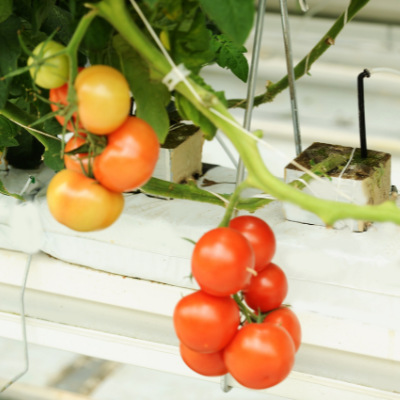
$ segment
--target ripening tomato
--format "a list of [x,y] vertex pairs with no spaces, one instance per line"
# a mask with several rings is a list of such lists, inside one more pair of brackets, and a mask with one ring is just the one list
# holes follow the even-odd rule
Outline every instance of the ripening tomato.
[[[65,166],[68,170],[72,170],[78,172],[83,173],[82,166],[88,174],[88,166],[89,162],[88,153],[81,153],[73,155],[64,154],[64,160]],[[72,137],[67,143],[64,149],[65,153],[76,149],[85,144],[86,140],[80,137]]]
[[173,318],[176,333],[181,342],[194,351],[202,353],[214,353],[223,349],[232,339],[237,332],[240,320],[239,308],[233,299],[229,297],[215,297],[201,291],[197,291],[181,299],[175,307]]
[[85,232],[103,229],[109,226],[117,220],[123,209],[124,203],[124,199],[121,194],[109,191],[103,187],[93,179],[87,177],[83,174],[75,171],[65,169],[55,175],[48,186],[47,193],[47,199],[50,212],[57,221],[66,226],[77,231]]
[[[36,84],[41,87],[47,89],[57,88],[63,85],[67,82],[69,75],[69,62],[66,54],[60,54],[47,60],[41,65],[36,68],[34,67],[30,68],[30,73]],[[66,47],[54,41],[50,41],[46,43],[43,42],[36,46],[32,53],[36,56],[41,55],[41,58],[48,58],[65,49]],[[29,56],[27,64],[29,66],[34,63],[34,58]]]
[[276,247],[276,242],[274,234],[268,224],[261,219],[253,216],[239,216],[230,221],[229,227],[238,231],[244,235],[249,241],[253,248],[255,256],[255,270],[260,271],[270,263],[274,255]]
[[[60,87],[51,89],[49,95],[49,100],[51,101],[50,106],[53,112],[57,111],[59,108],[55,103],[61,104],[63,106],[67,106],[68,104],[67,98],[68,94],[68,87],[69,89],[68,83],[66,83]],[[74,133],[74,126],[76,123],[77,118],[77,114],[75,111],[72,116],[73,124],[68,120],[67,126],[67,130]],[[60,124],[64,127],[65,117],[60,115],[55,115],[55,117]],[[80,120],[79,123],[79,127],[75,128],[84,128]],[[78,72],[83,70],[85,68],[79,67]]]
[[128,115],[131,104],[129,86],[124,76],[117,70],[111,67],[103,65],[95,65],[85,69],[79,73],[75,81],[75,86],[78,102],[78,109],[79,117],[84,127],[92,133],[101,135],[110,133],[114,131],[124,122]]
[[286,297],[288,290],[288,284],[286,276],[281,268],[271,262],[266,268],[259,272],[257,276],[253,277],[249,285],[244,292],[244,298],[249,307],[256,311],[267,312],[279,307]]
[[274,324],[283,328],[288,332],[294,342],[295,348],[296,353],[300,347],[301,341],[301,326],[296,314],[287,307],[282,307],[269,313],[266,317],[263,322],[270,323]]
[[265,389],[273,386],[284,380],[288,375],[293,367],[295,355],[295,349],[293,341],[287,331],[282,328],[270,323],[253,323],[242,327],[223,352],[224,361],[230,374],[242,385],[251,389]]
[[229,228],[222,227],[211,230],[201,237],[195,246],[192,258],[192,272],[194,277],[202,290],[215,296],[229,296],[241,290],[248,285],[252,275],[249,269],[254,269],[254,253],[248,240],[241,233]]
[[221,376],[227,374],[228,372],[223,360],[223,352],[221,351],[213,353],[199,353],[192,350],[186,346],[182,343],[180,343],[180,353],[182,358],[186,365],[194,371],[204,376]]
[[156,134],[150,125],[142,119],[135,117],[128,117],[122,125],[107,137],[108,143],[103,152],[95,159],[93,172],[96,179],[105,187],[113,191],[121,192],[133,190],[143,185],[150,179],[158,160],[159,150],[160,146]]

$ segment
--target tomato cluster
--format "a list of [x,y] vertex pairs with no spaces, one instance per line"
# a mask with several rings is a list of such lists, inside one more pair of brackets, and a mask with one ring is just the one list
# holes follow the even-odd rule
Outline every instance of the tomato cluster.
[[[68,59],[65,54],[58,54],[65,48],[58,43],[50,41],[39,45],[33,52],[34,56],[49,59],[42,62],[38,61],[36,66],[31,68],[32,77],[39,86],[51,89],[49,97],[52,110],[59,113],[55,115],[59,123],[76,134],[65,146],[64,157],[66,169],[55,175],[48,188],[47,197],[50,211],[56,220],[72,229],[79,231],[91,231],[108,227],[117,219],[122,211],[124,203],[123,192],[134,190],[146,183],[150,178],[157,162],[159,153],[159,142],[156,134],[149,124],[137,117],[129,116],[131,101],[129,85],[124,76],[116,69],[102,64],[80,69],[74,84],[76,95],[76,104],[70,104],[68,96],[69,92],[68,79]],[[36,61],[32,56],[27,63],[32,64]]]
[[[229,372],[242,386],[254,389],[264,389],[277,384],[287,377],[293,367],[295,354],[300,345],[301,337],[300,323],[295,314],[287,307],[282,305],[289,289],[285,273],[271,261],[275,253],[276,243],[273,231],[263,220],[252,216],[243,216],[232,219],[228,227],[217,228],[208,232],[196,243],[192,257],[192,273],[201,289],[181,299],[176,306],[173,317],[175,330],[180,342],[180,350],[183,361],[194,371],[205,376],[220,376]],[[245,316],[245,320],[241,322],[241,313]]]

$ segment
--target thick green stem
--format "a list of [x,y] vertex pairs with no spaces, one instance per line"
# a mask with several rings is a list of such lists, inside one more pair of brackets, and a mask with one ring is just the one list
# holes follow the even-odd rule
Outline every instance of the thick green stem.
[[92,10],[82,17],[67,47],[67,53],[69,60],[69,82],[68,99],[70,104],[73,104],[75,101],[75,92],[73,88],[73,83],[75,79],[78,72],[77,62],[78,50],[80,44],[89,26],[92,21],[96,16],[98,12],[96,10]]
[[232,214],[238,203],[240,198],[240,193],[241,195],[242,191],[249,187],[247,181],[243,181],[240,185],[238,185],[234,192],[231,196],[230,200],[223,218],[219,226],[220,227],[228,227]]
[[[294,70],[296,80],[308,73],[315,61],[316,61],[333,45],[337,37],[346,25],[346,12],[344,12],[336,21],[329,31],[325,34],[317,44],[297,65]],[[255,97],[254,102],[254,106],[273,101],[276,96],[288,87],[289,83],[287,75],[276,83],[269,82],[265,93]],[[348,8],[347,17],[347,23],[351,21],[354,17],[370,0],[353,0]],[[228,105],[231,109],[233,107],[246,108],[246,99],[232,99],[228,101]]]

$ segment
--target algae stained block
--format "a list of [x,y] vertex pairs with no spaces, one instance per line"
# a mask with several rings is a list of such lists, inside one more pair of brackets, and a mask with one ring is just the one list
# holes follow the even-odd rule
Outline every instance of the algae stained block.
[[192,125],[183,125],[169,133],[164,144],[161,146],[159,158],[153,174],[153,177],[177,183],[183,182],[197,174],[202,174],[202,157],[203,135],[200,129]]
[[[346,157],[343,164],[321,177],[326,182],[320,182],[313,179],[302,191],[308,194],[327,200],[332,200],[360,205],[377,205],[389,199],[391,187],[391,154],[372,150],[368,150],[368,155],[366,159],[361,158],[361,150],[357,148],[347,169],[345,166],[354,148],[316,142],[302,152],[295,160],[304,167],[310,169],[315,164],[321,163],[332,154],[340,154]],[[285,202],[283,206],[284,213],[287,219],[298,222],[317,225],[325,225],[322,220],[315,215],[296,206]],[[285,167],[285,182],[289,183],[298,179],[305,173],[291,163]],[[335,223],[335,228],[341,228],[345,224],[355,231],[361,232],[367,229],[368,221],[347,221]],[[348,198],[337,192],[335,188],[346,194]]]

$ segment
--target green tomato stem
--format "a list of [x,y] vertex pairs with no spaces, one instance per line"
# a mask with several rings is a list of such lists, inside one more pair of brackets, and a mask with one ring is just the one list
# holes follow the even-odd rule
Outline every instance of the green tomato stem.
[[240,297],[237,293],[233,295],[233,298],[237,304],[241,312],[242,312],[246,319],[248,323],[252,323],[253,322],[251,316],[251,314],[253,314],[255,318],[255,316],[247,307],[240,298]]
[[238,204],[241,192],[250,186],[246,180],[239,185],[237,187],[234,192],[231,196],[230,200],[223,218],[219,226],[220,227],[228,227],[232,214],[235,209],[237,204]]

